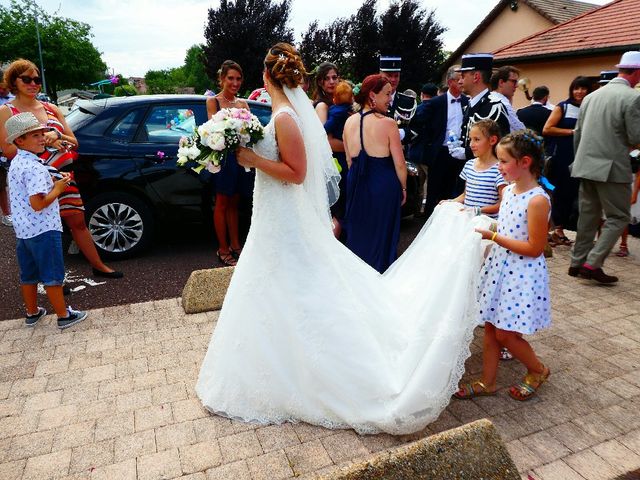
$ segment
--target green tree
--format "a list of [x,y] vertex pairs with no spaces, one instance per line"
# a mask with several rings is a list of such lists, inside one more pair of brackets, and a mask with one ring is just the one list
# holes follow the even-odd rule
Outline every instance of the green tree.
[[150,70],[145,75],[145,82],[147,86],[147,90],[149,94],[176,93],[177,89],[186,86],[186,78],[182,67],[177,67],[177,68],[158,70]]
[[196,93],[203,93],[209,88],[213,86],[211,81],[206,74],[205,64],[204,45],[194,45],[187,50],[183,69],[185,80],[185,86],[192,87],[194,88]]
[[133,96],[137,94],[137,92],[134,86],[127,84],[123,84],[125,85],[119,85],[115,87],[114,91],[114,95],[117,96]]
[[55,15],[50,15],[40,8],[34,0],[11,0],[8,7],[0,5],[0,64],[19,58],[28,59],[39,65],[38,48],[34,13],[37,11],[47,92],[53,99],[57,100],[57,91],[64,88],[71,88],[94,82],[105,75],[106,65],[101,58],[101,54],[91,42],[92,37],[91,28],[88,24]]
[[368,75],[378,72],[379,64],[379,32],[380,26],[376,11],[376,0],[365,0],[359,9],[350,19],[349,48],[351,55],[351,65],[352,79],[357,82],[361,81]]
[[439,24],[435,18],[434,10],[428,12],[420,7],[417,0],[401,0],[392,2],[380,18],[380,39],[379,48],[381,54],[402,56],[402,65],[401,86],[415,89],[425,82],[437,80],[439,67],[445,59],[443,51],[443,44],[441,36],[446,29]]
[[244,75],[244,89],[252,89],[262,85],[263,60],[268,48],[281,41],[293,43],[293,31],[288,25],[290,12],[291,0],[284,0],[280,3],[275,3],[271,0],[221,0],[219,8],[209,8],[208,19],[205,29],[205,45],[206,71],[209,78],[217,85],[217,71],[224,60],[229,59],[236,61],[241,65]]
[[304,33],[299,48],[300,53],[305,66],[310,72],[321,63],[326,61],[334,63],[338,66],[343,76],[347,75],[347,70],[350,66],[350,56],[348,39],[350,32],[350,20],[339,18],[325,28],[319,28],[317,21],[312,22],[309,26],[308,30]]
[[324,28],[319,28],[317,22],[311,23],[303,36],[299,47],[306,65],[316,65],[323,61],[332,61],[341,68],[341,75],[358,82],[368,75],[379,72],[379,55],[397,55],[403,58],[401,86],[416,89],[427,81],[437,80],[439,67],[445,58],[442,48],[441,34],[446,30],[437,22],[433,11],[429,12],[420,8],[417,0],[396,0],[379,16],[376,10],[376,0],[365,0],[357,12],[347,19],[339,19]]

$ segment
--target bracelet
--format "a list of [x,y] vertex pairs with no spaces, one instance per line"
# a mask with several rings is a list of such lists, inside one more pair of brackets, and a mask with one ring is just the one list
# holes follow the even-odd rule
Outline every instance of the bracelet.
[[57,135],[58,140],[60,140],[62,137],[62,135],[60,131],[56,129],[53,129],[53,130]]
[[402,191],[407,191],[407,189],[405,186],[403,189],[402,187]]
[[480,216],[482,214],[481,209],[481,207],[474,207],[474,210],[475,216]]
[[496,238],[498,234],[497,230],[496,232],[494,232],[490,240],[493,242],[495,242],[495,238]]

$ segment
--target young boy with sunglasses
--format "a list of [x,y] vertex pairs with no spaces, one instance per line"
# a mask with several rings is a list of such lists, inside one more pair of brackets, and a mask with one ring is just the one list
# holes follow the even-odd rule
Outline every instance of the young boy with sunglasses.
[[45,309],[37,305],[37,282],[43,282],[50,302],[57,316],[57,324],[60,329],[67,328],[87,318],[87,312],[73,310],[65,304],[62,287],[65,273],[63,259],[61,238],[62,226],[57,198],[65,189],[70,179],[69,174],[62,174],[62,178],[54,182],[45,166],[41,164],[37,155],[45,149],[44,133],[51,128],[41,125],[31,112],[15,114],[6,121],[7,143],[13,143],[18,150],[10,165],[9,172],[10,202],[13,215],[13,224],[17,239],[17,254],[20,271],[21,290],[27,311],[25,326],[34,326],[47,313]]

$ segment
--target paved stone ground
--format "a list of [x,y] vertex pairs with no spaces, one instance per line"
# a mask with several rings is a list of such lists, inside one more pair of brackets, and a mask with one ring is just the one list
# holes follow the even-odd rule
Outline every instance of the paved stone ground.
[[[640,467],[640,268],[640,242],[631,238],[630,248],[638,257],[609,259],[607,271],[621,275],[620,285],[609,287],[567,277],[568,247],[559,247],[550,263],[554,327],[531,338],[536,351],[553,371],[549,381],[534,400],[522,404],[509,398],[504,388],[521,377],[524,369],[516,362],[502,363],[499,380],[502,389],[498,396],[469,401],[453,401],[437,421],[420,433],[404,437],[356,435],[353,431],[332,431],[304,424],[258,427],[209,415],[200,405],[194,391],[195,380],[218,313],[184,315],[178,299],[174,299],[93,310],[88,321],[64,332],[58,331],[50,315],[34,329],[24,328],[21,319],[0,322],[0,479],[136,479],[187,478],[197,480],[311,478],[385,449],[486,416],[495,423],[523,476],[538,480],[609,479]],[[467,374],[470,379],[479,373],[482,329],[478,329]]]

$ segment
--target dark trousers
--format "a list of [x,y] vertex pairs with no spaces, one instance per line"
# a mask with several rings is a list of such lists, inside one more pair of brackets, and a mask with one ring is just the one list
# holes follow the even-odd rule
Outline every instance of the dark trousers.
[[[436,159],[428,164],[427,189],[425,212],[428,217],[441,200],[450,199],[459,195],[464,189],[464,182],[459,177],[461,171],[466,161],[458,160],[450,156],[448,148],[443,146],[439,149],[438,154]],[[462,184],[462,190],[459,190],[458,179]]]

